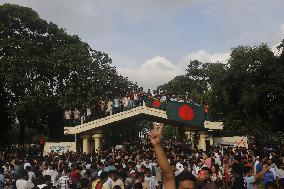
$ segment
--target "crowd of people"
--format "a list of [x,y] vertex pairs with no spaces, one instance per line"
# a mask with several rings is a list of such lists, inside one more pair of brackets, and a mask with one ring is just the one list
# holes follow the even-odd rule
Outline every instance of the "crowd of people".
[[116,96],[112,99],[113,98],[101,98],[96,106],[91,107],[87,107],[79,111],[76,107],[73,109],[69,108],[65,110],[64,114],[65,126],[75,126],[90,121],[107,116],[115,114],[120,112],[129,110],[136,107],[146,105],[149,98],[156,99],[162,102],[167,102],[171,101],[192,103],[196,104],[200,106],[204,106],[204,110],[206,115],[206,120],[209,120],[208,114],[209,110],[209,106],[203,103],[202,100],[198,103],[192,98],[186,95],[170,95],[162,91],[153,91],[152,94],[149,88],[147,92],[141,91],[136,91],[130,92],[125,96]]
[[149,138],[129,140],[113,147],[107,146],[101,149],[101,153],[91,154],[85,154],[78,152],[68,152],[64,154],[57,154],[52,152],[45,156],[42,156],[37,145],[18,146],[2,147],[0,155],[0,189],[5,188],[32,189],[45,188],[54,188],[63,189],[72,188],[77,189],[81,188],[104,189],[158,189],[162,188],[167,189],[188,189],[201,188],[220,189],[265,188],[269,189],[284,188],[284,160],[283,147],[265,148],[260,149],[252,146],[248,149],[227,148],[222,150],[218,147],[213,148],[205,152],[201,150],[193,149],[189,148],[183,140],[169,139],[162,141],[162,125],[154,127]]

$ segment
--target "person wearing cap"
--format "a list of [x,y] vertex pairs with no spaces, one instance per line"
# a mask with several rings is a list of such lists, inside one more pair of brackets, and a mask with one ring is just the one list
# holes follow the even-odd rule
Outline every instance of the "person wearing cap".
[[136,174],[135,170],[131,170],[129,174],[129,176],[130,177],[126,178],[125,183],[126,189],[133,189],[134,185],[136,181]]

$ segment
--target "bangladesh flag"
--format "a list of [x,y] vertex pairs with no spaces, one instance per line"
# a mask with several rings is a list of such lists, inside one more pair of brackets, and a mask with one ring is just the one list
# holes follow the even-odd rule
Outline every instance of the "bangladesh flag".
[[148,98],[147,101],[147,107],[161,109],[161,110],[165,110],[166,108],[166,103],[164,102],[162,102],[158,99],[152,98]]
[[203,127],[204,125],[205,118],[205,114],[203,106],[196,105],[183,102],[169,102],[167,105],[167,112],[166,112],[169,119],[179,121],[185,122],[186,124],[194,126],[198,126]]

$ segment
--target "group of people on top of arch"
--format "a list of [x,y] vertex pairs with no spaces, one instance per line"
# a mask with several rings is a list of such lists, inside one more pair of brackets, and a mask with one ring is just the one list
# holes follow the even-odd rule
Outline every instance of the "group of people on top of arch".
[[141,91],[136,91],[130,92],[124,96],[116,96],[113,98],[105,98],[101,97],[97,105],[92,107],[89,107],[79,110],[76,108],[72,109],[70,108],[65,110],[64,114],[65,126],[75,126],[90,121],[100,118],[115,114],[121,112],[129,110],[136,107],[141,106],[147,105],[147,101],[150,98],[159,100],[161,102],[168,102],[172,101],[193,103],[197,105],[204,106],[205,116],[205,120],[210,120],[208,115],[209,111],[209,106],[201,101],[200,104],[196,103],[195,99],[186,95],[167,95],[167,93],[162,91],[156,91],[154,90],[152,94],[149,88],[147,92]]

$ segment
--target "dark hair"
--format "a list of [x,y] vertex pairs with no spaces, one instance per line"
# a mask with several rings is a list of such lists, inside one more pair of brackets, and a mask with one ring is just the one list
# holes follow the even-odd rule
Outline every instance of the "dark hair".
[[109,174],[105,171],[102,171],[100,175],[100,179],[105,180],[103,179],[107,179],[108,175]]
[[49,175],[44,175],[43,177],[43,181],[46,183],[47,182],[51,182],[51,176]]
[[242,164],[240,163],[233,163],[232,167],[232,171],[233,171],[240,176],[242,176],[244,171],[244,168]]
[[142,183],[138,182],[136,182],[133,187],[135,189],[143,189]]
[[120,189],[122,188],[118,185],[116,185],[112,188],[115,189]]
[[140,177],[144,177],[144,174],[142,172],[138,172],[136,175],[136,178]]
[[245,174],[251,171],[253,169],[251,167],[247,166],[246,165],[243,169],[243,174]]
[[279,182],[279,186],[282,188],[284,188],[284,179],[280,179]]
[[176,183],[176,188],[178,188],[180,183],[181,182],[187,180],[194,181],[192,182],[196,183],[196,177],[188,171],[185,171],[181,172],[178,176],[177,175],[175,179]]
[[268,187],[273,187],[277,189],[277,186],[275,182],[271,181],[267,182],[265,185],[265,189],[270,188]]
[[81,181],[81,187],[88,187],[89,183],[89,180],[87,178],[83,178]]
[[212,174],[212,167],[215,167],[216,170],[214,171],[217,173],[219,173],[220,169],[219,171],[219,166],[216,164],[212,164],[211,168],[209,169],[209,173]]

